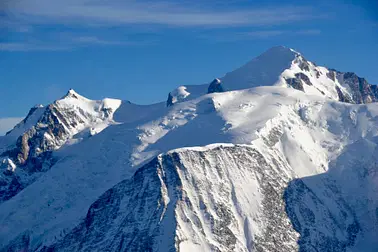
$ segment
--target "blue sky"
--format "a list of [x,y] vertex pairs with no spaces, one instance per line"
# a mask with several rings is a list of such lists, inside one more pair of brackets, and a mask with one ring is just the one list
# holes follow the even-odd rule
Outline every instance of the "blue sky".
[[285,1],[244,1],[240,0],[208,1],[153,1],[113,0],[4,0],[0,5],[0,109],[0,118],[24,116],[30,107],[38,103],[46,104],[64,95],[70,87],[88,98],[98,99],[106,97],[120,98],[143,104],[165,100],[169,91],[179,85],[207,83],[240,66],[272,46],[283,45],[294,48],[311,61],[343,71],[353,71],[374,84],[378,84],[378,4],[373,1]]

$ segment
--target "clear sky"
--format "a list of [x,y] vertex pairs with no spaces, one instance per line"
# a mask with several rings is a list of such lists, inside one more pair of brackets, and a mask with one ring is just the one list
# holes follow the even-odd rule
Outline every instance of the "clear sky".
[[180,85],[207,83],[242,65],[272,46],[283,45],[299,50],[308,60],[342,71],[353,71],[373,84],[378,84],[378,1],[329,0],[325,1],[258,1],[228,0],[216,1],[186,0],[182,1],[84,0],[1,0],[0,5],[0,118],[25,116],[31,106],[39,103],[46,104],[64,95],[70,87],[88,98],[97,99],[108,97],[119,98],[142,104],[152,103],[165,100],[169,91]]

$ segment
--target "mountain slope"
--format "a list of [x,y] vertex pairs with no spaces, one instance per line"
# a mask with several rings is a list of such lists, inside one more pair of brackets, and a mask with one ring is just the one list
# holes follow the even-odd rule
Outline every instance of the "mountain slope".
[[[284,204],[274,205],[280,195],[275,192],[282,191],[288,178],[282,176],[277,172],[269,172],[279,167],[271,167],[260,153],[252,147],[230,146],[228,147],[216,147],[212,149],[175,151],[158,157],[137,171],[133,178],[122,182],[103,195],[91,207],[84,221],[60,242],[52,247],[55,251],[103,251],[107,249],[114,251],[167,251],[176,249],[182,251],[205,251],[228,250],[247,251],[252,248],[266,250],[272,247],[271,243],[276,239],[281,240],[282,251],[293,250],[296,246],[296,234],[284,217]],[[277,223],[264,223],[271,216],[275,216]],[[269,181],[275,181],[273,192]],[[212,192],[208,191],[209,184],[212,188]],[[146,227],[146,219],[151,220]],[[263,222],[267,227],[260,227]]]
[[57,160],[52,156],[52,152],[65,145],[72,144],[97,133],[100,132],[110,124],[114,123],[112,118],[114,113],[121,104],[121,100],[109,99],[105,99],[101,101],[96,101],[90,100],[78,94],[73,90],[69,90],[66,96],[45,107],[41,106],[32,107],[25,119],[18,124],[0,140],[0,158],[2,158],[2,167],[3,171],[0,177],[0,202],[10,199],[12,197],[35,180],[43,172],[49,169]]
[[[113,126],[90,139],[67,150],[70,154],[54,166],[20,195],[2,205],[0,215],[3,230],[0,234],[3,246],[23,235],[27,234],[30,248],[36,249],[45,246],[54,246],[56,239],[70,232],[85,214],[90,205],[103,191],[124,179],[131,178],[136,165],[145,163],[158,153],[184,146],[202,146],[216,142],[252,145],[264,158],[269,168],[263,172],[273,177],[266,180],[278,197],[270,200],[280,205],[282,211],[285,186],[293,179],[324,173],[328,168],[331,160],[335,160],[349,144],[363,138],[374,140],[378,130],[376,121],[378,110],[376,104],[366,105],[351,105],[329,101],[317,96],[308,96],[302,92],[291,89],[276,87],[265,87],[254,89],[206,95],[195,100],[178,104],[169,109],[165,109],[167,114],[135,126],[132,122]],[[215,170],[243,166],[245,170],[255,161],[261,166],[261,162],[248,157],[245,165],[241,165],[244,159],[236,159],[232,165],[216,162],[209,169],[214,173],[219,173]],[[336,200],[336,210],[345,215],[337,223],[353,224],[357,213],[349,211],[349,206]],[[215,176],[213,180],[195,181],[185,178],[180,182],[195,183],[181,188],[191,193],[197,193],[194,189],[202,184],[207,188],[217,181]],[[185,168],[191,174],[198,174],[194,169],[204,169],[206,162],[200,155],[197,160],[186,161]],[[250,231],[253,235],[267,226],[269,221],[276,222],[281,215],[276,213],[264,218]],[[332,239],[344,245],[349,239],[349,234],[342,226],[334,231],[343,235],[330,235]],[[271,196],[256,189],[264,185],[261,179],[257,186],[246,191],[256,193],[249,196],[256,200]],[[250,199],[239,207],[247,213],[252,213],[250,208],[254,205]],[[75,148],[89,148],[89,146],[97,146],[88,153],[76,153]],[[245,187],[248,183],[244,182],[240,179],[231,179],[234,186]],[[203,244],[214,244],[224,251],[225,245],[206,242]],[[324,226],[333,215],[318,223]],[[243,233],[239,230],[231,236],[241,237]],[[295,246],[295,238],[289,238],[293,241],[286,246]],[[32,199],[31,195],[40,195],[39,199]],[[139,187],[129,180],[130,187]],[[189,132],[197,132],[195,139]],[[355,235],[365,234],[363,229]],[[148,223],[147,216],[142,223]],[[272,234],[263,236],[266,240]],[[224,196],[213,194],[215,198]],[[216,200],[209,196],[208,201]],[[202,226],[210,225],[207,221]],[[291,237],[296,237],[293,230]],[[155,187],[150,190],[161,190]],[[207,236],[200,239],[211,239]],[[271,174],[276,169],[276,175]],[[196,241],[188,240],[190,244]],[[250,179],[251,175],[244,175]],[[369,207],[373,209],[374,203]],[[25,219],[18,218],[23,215]],[[24,208],[19,208],[20,203]],[[302,230],[297,230],[300,235]],[[153,228],[147,225],[147,229]],[[224,154],[213,154],[219,156]]]
[[[345,251],[355,245],[358,236],[363,230],[352,205],[337,191],[340,185],[331,179],[341,179],[327,173],[320,178],[301,179],[293,180],[284,194],[285,186],[296,172],[282,160],[272,156],[265,156],[252,146],[238,146],[228,145],[191,149],[182,149],[159,156],[137,171],[131,179],[123,181],[105,193],[90,207],[84,220],[59,242],[41,251],[172,251],[229,251],[293,251],[299,248],[304,251],[312,251],[314,247],[323,251]],[[326,197],[334,200],[334,208],[330,209],[326,203]],[[290,224],[301,234],[299,245],[296,241],[299,236]],[[362,251],[369,251],[367,245]],[[213,190],[208,190],[209,184]]]
[[[265,68],[236,70],[239,81],[232,83],[225,78],[216,79],[209,85],[194,87],[179,87],[171,96],[172,104],[137,105],[123,101],[110,117],[101,117],[100,126],[105,119],[107,128],[89,138],[83,134],[93,122],[90,116],[85,117],[82,124],[78,123],[66,139],[83,138],[76,145],[69,145],[66,140],[59,150],[46,151],[53,154],[54,162],[20,193],[0,205],[0,251],[136,251],[141,250],[164,251],[367,251],[375,251],[378,245],[375,241],[378,202],[375,196],[378,190],[375,161],[378,129],[378,104],[372,103],[375,89],[362,79],[314,65],[295,51],[286,48],[282,51],[291,57],[282,72]],[[273,73],[263,87],[250,81],[252,76],[239,76],[252,72],[256,79],[263,78],[260,72]],[[84,109],[91,115],[105,115],[102,109]],[[81,112],[75,116],[65,113],[64,118],[81,118]],[[58,141],[60,135],[53,134]],[[362,102],[371,104],[351,104]]]
[[167,105],[172,105],[177,102],[184,101],[198,97],[199,94],[228,91],[239,90],[262,86],[279,86],[297,89],[308,94],[324,96],[330,99],[345,102],[357,104],[375,102],[378,98],[378,92],[376,86],[368,83],[364,78],[358,77],[355,73],[347,72],[345,73],[319,66],[305,59],[303,55],[289,48],[281,46],[277,46],[270,49],[241,67],[233,71],[228,73],[223,77],[215,80],[209,84],[209,88],[198,88],[193,93],[191,86],[182,86],[169,93]]
[[5,135],[6,131],[7,132],[14,126],[23,120],[23,118],[17,117],[11,117],[7,118],[0,118],[0,136]]

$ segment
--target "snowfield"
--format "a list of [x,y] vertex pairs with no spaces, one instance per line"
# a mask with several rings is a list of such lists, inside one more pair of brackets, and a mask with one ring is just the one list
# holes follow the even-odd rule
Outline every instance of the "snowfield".
[[[208,93],[206,86],[182,86],[170,93],[167,103],[137,105],[129,102],[109,99],[96,103],[71,91],[69,98],[56,102],[63,107],[75,107],[86,111],[85,123],[69,129],[63,144],[55,147],[51,155],[54,162],[21,190],[0,204],[0,251],[252,251],[377,251],[378,167],[376,162],[378,138],[378,103],[354,104],[361,100],[374,99],[373,93],[356,94],[337,73],[315,65],[293,50],[277,46],[240,68],[218,80],[225,92]],[[19,163],[13,173],[26,168]],[[92,131],[85,138],[87,128]],[[37,176],[28,170],[28,176]],[[110,109],[111,113],[103,116]]]

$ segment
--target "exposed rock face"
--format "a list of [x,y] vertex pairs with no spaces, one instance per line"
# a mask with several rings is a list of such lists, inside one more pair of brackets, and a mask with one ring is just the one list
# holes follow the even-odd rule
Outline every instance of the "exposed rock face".
[[357,76],[355,73],[348,72],[346,73],[339,73],[339,78],[341,82],[342,82],[344,86],[348,86],[351,89],[353,97],[354,102],[358,104],[365,103],[377,102],[378,100],[378,89],[376,85],[372,85],[367,82],[366,79]]
[[[108,106],[105,101],[91,101],[70,90],[66,97],[44,108],[35,108],[22,123],[6,136],[15,140],[6,151],[0,145],[3,158],[0,165],[0,251],[219,251],[268,251],[325,251],[344,252],[377,251],[378,210],[378,166],[376,160],[378,153],[378,104],[351,105],[342,103],[369,103],[376,99],[376,88],[354,74],[341,72],[314,65],[292,49],[276,47],[234,72],[229,73],[222,84],[216,79],[210,85],[182,86],[169,93],[166,109],[163,103],[144,106],[130,105],[123,112],[121,123],[72,147],[67,142],[91,136],[94,128],[110,122],[117,106]],[[65,145],[67,150],[59,153],[60,159],[58,163],[54,151]],[[205,93],[231,91],[213,95]],[[299,93],[287,86],[303,91]],[[253,88],[259,85],[271,86]]]
[[[256,149],[249,147],[220,147],[206,151],[181,151],[159,156],[136,172],[133,178],[122,182],[105,193],[91,206],[85,219],[70,233],[64,236],[61,241],[49,247],[45,247],[41,251],[175,251],[183,250],[190,247],[206,251],[292,251],[297,249],[296,235],[285,213],[285,205],[282,199],[285,186],[290,178],[277,173],[279,167],[272,167]],[[253,187],[260,188],[256,193],[261,196],[261,202],[256,201],[255,196],[236,184],[236,177]],[[240,207],[248,202],[257,210],[249,212]],[[262,229],[254,229],[261,222],[267,223]],[[283,160],[276,160],[276,165],[282,164]],[[210,184],[213,190],[207,189]],[[106,239],[110,235],[112,239]]]
[[303,81],[304,83],[310,86],[312,86],[312,84],[309,78],[306,74],[302,73],[298,73],[294,75],[296,76],[296,78]]
[[338,92],[339,101],[349,103],[355,103],[353,99],[348,95],[350,94],[343,93],[340,88],[336,86],[337,94]]
[[303,91],[304,91],[303,85],[300,79],[298,78],[288,78],[287,80],[286,78],[286,83],[291,87],[298,90]]
[[[22,166],[30,159],[37,159],[40,154],[49,151],[56,150],[66,142],[66,140],[81,128],[85,127],[88,123],[96,121],[96,118],[82,109],[74,107],[62,107],[57,103],[49,105],[37,123],[24,133],[17,139],[16,148],[2,154],[2,156],[8,156],[17,162],[15,163]],[[107,116],[106,110],[103,116]]]
[[57,160],[51,155],[53,151],[58,149],[76,134],[98,123],[103,124],[112,120],[112,116],[117,106],[113,107],[108,104],[117,100],[106,99],[103,101],[93,101],[81,96],[71,89],[63,98],[54,102],[46,107],[41,106],[37,106],[31,109],[25,119],[11,131],[7,133],[8,136],[19,135],[14,145],[12,145],[0,155],[3,160],[10,159],[16,167],[10,173],[9,170],[2,169],[3,174],[0,178],[0,192],[4,193],[0,199],[0,203],[12,197],[36,179],[34,173],[46,172]]
[[[84,220],[68,234],[62,236],[59,242],[38,249],[38,251],[178,251],[192,249],[200,251],[310,251],[317,250],[342,252],[355,245],[356,239],[361,231],[360,224],[351,206],[341,193],[339,186],[331,175],[320,175],[310,179],[293,179],[293,171],[285,160],[265,157],[254,147],[235,146],[233,147],[220,147],[202,151],[184,150],[159,156],[137,171],[131,179],[123,181],[106,192],[90,207]],[[29,246],[28,232],[18,238],[7,247],[8,251],[17,251],[13,248],[28,250]],[[331,207],[323,198],[326,197],[335,204]],[[256,188],[253,193],[246,189]],[[298,234],[300,238],[297,244]]]
[[29,111],[26,117],[13,129],[7,132],[6,131],[6,135],[8,135],[13,132],[17,130],[18,126],[20,128],[26,124],[27,124],[29,120],[32,120],[31,117],[38,117],[38,110],[43,111],[44,109],[43,105],[37,105],[33,107],[29,110]]
[[[340,72],[334,69],[329,69],[321,67],[317,67],[314,63],[307,61],[303,56],[298,54],[293,62],[303,71],[295,73],[294,72],[295,78],[290,78],[284,77],[287,84],[291,87],[304,92],[307,92],[307,88],[302,84],[305,84],[314,88],[321,94],[330,98],[336,99],[342,102],[361,104],[374,102],[378,101],[378,89],[376,85],[371,85],[363,78],[359,77],[354,73],[348,72],[346,73]],[[328,80],[326,80],[321,76],[325,75]]]
[[[318,66],[314,63],[309,61],[301,54],[289,48],[278,46],[270,49],[256,58],[248,62],[240,68],[228,73],[220,79],[213,80],[208,87],[207,93],[221,92],[245,89],[261,86],[271,86],[275,85],[282,86],[287,86],[311,94],[321,95],[331,99],[343,102],[360,104],[374,102],[378,100],[378,90],[375,85],[371,85],[364,79],[359,77],[353,73],[343,73],[334,69]],[[188,100],[189,94],[191,98],[198,97],[192,95],[185,85],[169,93],[167,101],[167,106],[171,106],[175,103]]]
[[210,84],[208,88],[208,93],[215,93],[224,92],[224,90],[221,84],[221,81],[218,79],[214,79]]
[[321,72],[318,70],[316,69],[314,70],[316,78],[319,78],[321,76]]
[[326,73],[327,77],[333,81],[336,81],[336,75],[335,71],[329,70],[331,71],[329,71]]
[[[334,251],[338,252],[347,251],[347,248],[354,247],[357,236],[361,231],[360,225],[350,205],[341,197],[337,187],[333,181],[327,181],[324,185],[324,191],[333,197],[337,203],[339,216],[335,216],[331,209],[323,203],[322,199],[317,194],[313,192],[313,188],[308,187],[303,180],[293,180],[290,184],[285,193],[286,209],[288,215],[293,224],[294,228],[301,236],[298,242],[301,251]],[[338,231],[342,234],[340,238],[337,234]],[[311,206],[316,206],[315,208]]]
[[168,98],[166,104],[167,107],[172,106],[174,104],[173,101],[173,97],[170,92],[168,95]]
[[310,71],[310,65],[308,61],[302,56],[299,58],[301,58],[299,62],[299,66],[298,64],[299,68],[303,71],[308,71],[306,72]]

